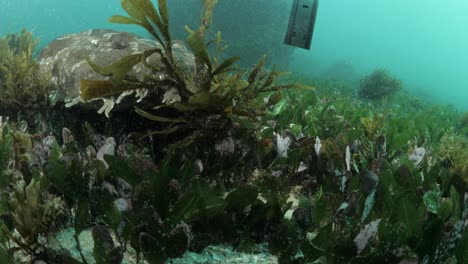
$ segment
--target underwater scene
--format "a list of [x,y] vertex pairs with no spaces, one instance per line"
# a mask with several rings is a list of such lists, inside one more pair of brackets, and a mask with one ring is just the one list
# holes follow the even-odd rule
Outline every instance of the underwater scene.
[[88,264],[295,263],[337,263],[468,264],[468,48],[468,1],[283,0],[0,0],[0,264]]

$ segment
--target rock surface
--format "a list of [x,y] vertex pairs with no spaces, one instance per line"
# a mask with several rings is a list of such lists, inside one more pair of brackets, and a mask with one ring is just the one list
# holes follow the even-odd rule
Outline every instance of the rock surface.
[[[257,245],[259,251],[255,253],[244,253],[234,251],[231,247],[223,245],[212,245],[205,248],[201,253],[187,252],[180,258],[170,260],[166,263],[179,264],[202,264],[206,263],[221,264],[229,263],[248,264],[278,264],[278,258],[268,253],[266,249],[267,245]],[[76,243],[73,236],[74,234],[73,228],[69,228],[61,231],[57,236],[58,242],[64,249],[68,250],[75,259],[81,260],[79,253],[77,250]],[[85,257],[88,263],[95,263],[93,256],[94,243],[92,237],[90,229],[85,229],[79,236],[81,246]],[[124,255],[123,264],[132,264],[136,263],[136,252],[129,245]],[[145,264],[149,262],[140,259],[140,263]],[[118,243],[114,235],[112,234],[113,239],[116,244]]]
[[[99,65],[108,65],[114,63],[124,56],[132,54],[140,53],[148,49],[161,46],[156,41],[143,38],[134,34],[104,29],[94,29],[75,34],[64,35],[51,42],[40,54],[38,58],[40,65],[41,73],[49,77],[52,83],[55,87],[51,96],[56,97],[51,99],[58,102],[67,102],[79,96],[80,83],[80,79],[101,80],[108,78],[100,75],[93,70],[86,61],[87,56],[94,62]],[[179,41],[174,41],[172,46],[174,55],[180,66],[188,70],[194,70],[195,65],[193,54],[186,48],[183,42]],[[128,80],[133,80],[144,81],[146,75],[161,78],[165,77],[159,72],[152,72],[140,62],[131,70],[127,76]],[[154,54],[146,59],[152,65],[158,67],[162,67],[159,54]]]

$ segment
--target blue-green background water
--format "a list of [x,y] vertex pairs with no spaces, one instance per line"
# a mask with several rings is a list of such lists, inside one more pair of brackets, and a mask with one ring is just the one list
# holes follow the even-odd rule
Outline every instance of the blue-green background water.
[[376,67],[383,67],[388,69],[396,76],[404,80],[407,88],[416,90],[440,102],[450,102],[467,111],[468,107],[468,1],[458,0],[447,0],[443,1],[429,0],[357,0],[351,1],[329,0],[320,2],[320,8],[316,24],[316,31],[312,52],[305,52],[298,50],[298,58],[297,63],[299,67],[307,65],[308,61],[315,60],[324,65],[338,59],[350,60],[359,72],[369,72]]
[[[447,0],[443,1],[429,0],[356,0],[352,1],[334,0],[321,0],[319,9],[311,52],[297,49],[290,65],[291,70],[305,73],[316,72],[339,60],[346,60],[353,64],[359,74],[366,74],[377,68],[386,68],[395,76],[403,80],[405,84],[405,88],[436,102],[453,104],[463,110],[468,110],[468,14],[468,1],[460,0]],[[77,1],[53,0],[0,0],[0,34],[18,31],[24,27],[33,31],[41,40],[41,47],[60,35],[96,28],[109,28],[144,33],[133,27],[111,24],[107,23],[107,18],[114,14],[123,14],[119,0],[81,0]],[[276,11],[281,23],[285,27],[277,27],[278,31],[285,32],[290,9],[282,9]],[[219,0],[219,2],[234,2],[240,0]],[[183,4],[183,1],[175,1],[171,4]],[[243,19],[242,12],[238,11],[239,19]],[[222,21],[222,23],[236,23],[236,21]],[[278,1],[292,2],[292,0],[273,0]],[[278,38],[278,42],[282,42],[283,38]]]

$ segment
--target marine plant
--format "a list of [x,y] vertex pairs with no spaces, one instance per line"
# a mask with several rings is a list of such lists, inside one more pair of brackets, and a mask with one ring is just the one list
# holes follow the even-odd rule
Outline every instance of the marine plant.
[[376,113],[375,112],[373,117],[364,117],[360,119],[361,122],[364,126],[366,130],[367,134],[369,138],[374,139],[383,121],[383,117],[380,116]]
[[7,232],[7,233],[16,243],[20,244],[24,243],[30,247],[29,250],[35,251],[34,247],[38,242],[38,236],[47,232],[49,228],[48,227],[61,210],[61,203],[59,197],[44,198],[41,193],[40,182],[33,179],[26,187],[23,181],[19,181],[13,189],[15,195],[10,199],[9,204],[11,208],[11,212],[15,228],[21,236],[22,241],[17,238],[11,233]]
[[18,112],[23,112],[30,120],[36,112],[46,112],[50,87],[47,78],[39,72],[39,66],[34,57],[35,50],[39,41],[33,37],[31,32],[24,29],[19,33],[9,34],[0,39],[0,98],[2,114],[14,115]]
[[7,254],[9,259],[18,248],[22,249],[32,256],[36,257],[40,255],[44,252],[44,246],[41,242],[40,237],[44,237],[51,230],[62,211],[62,204],[60,198],[49,194],[45,191],[39,165],[34,154],[33,142],[37,143],[30,135],[16,131],[2,118],[0,124],[2,132],[0,143],[0,159],[1,163],[0,168],[2,180],[0,185],[0,189],[2,194],[1,203],[1,236],[7,238],[6,242],[11,241],[19,248],[14,247],[9,243],[4,244],[4,249]]
[[381,69],[377,69],[369,75],[361,79],[360,87],[358,93],[359,97],[372,100],[379,100],[391,96],[401,89],[402,85],[401,81],[389,75],[388,71]]
[[[17,258],[20,251],[29,255],[31,260],[42,260],[51,263],[88,263],[89,259],[83,252],[79,235],[87,229],[92,228],[94,247],[92,255],[97,263],[120,263],[124,253],[129,246],[150,263],[162,263],[169,258],[179,257],[189,250],[198,250],[210,243],[242,241],[245,248],[255,240],[272,234],[275,226],[279,223],[286,209],[274,188],[262,188],[263,198],[259,198],[259,188],[253,184],[229,190],[225,195],[221,195],[202,177],[198,163],[190,159],[169,155],[156,166],[148,154],[148,149],[137,147],[128,138],[118,145],[112,138],[106,139],[92,131],[89,136],[94,139],[94,145],[82,148],[71,131],[63,129],[61,147],[54,137],[46,133],[30,135],[16,130],[21,124],[2,125],[3,135],[0,144],[0,153],[2,180],[2,228],[0,233],[5,237],[3,247],[7,258],[11,255]],[[71,257],[71,253],[57,246],[57,233],[62,227],[70,225],[74,232],[73,238],[80,256],[78,260]],[[207,242],[205,233],[212,234]],[[58,221],[63,224],[51,224]],[[7,243],[11,239],[15,244]]]
[[[258,191],[255,186],[248,186],[232,191],[224,199],[215,194],[204,180],[196,178],[193,161],[185,161],[189,169],[180,171],[178,166],[163,161],[161,171],[147,170],[140,174],[135,167],[129,165],[122,159],[107,155],[117,146],[111,141],[103,145],[95,145],[99,150],[96,157],[92,147],[86,149],[86,154],[80,153],[71,133],[63,129],[63,145],[61,149],[55,140],[49,140],[45,149],[40,148],[44,155],[38,161],[36,155],[30,155],[32,149],[36,150],[37,145],[27,133],[13,133],[19,144],[15,149],[25,168],[39,168],[34,177],[22,172],[18,176],[30,182],[31,186],[42,186],[51,194],[64,200],[64,209],[71,221],[75,231],[74,238],[83,263],[88,262],[81,251],[79,235],[91,222],[105,223],[105,227],[95,226],[93,234],[95,244],[94,257],[97,262],[121,261],[122,252],[128,242],[151,263],[162,263],[169,257],[176,257],[188,250],[191,237],[189,224],[201,232],[216,232],[202,223],[211,221],[218,233],[217,241],[232,240],[240,228],[245,226],[244,219],[251,218],[251,229],[259,237],[263,237],[265,223],[276,224],[283,214],[276,197],[263,201],[257,199]],[[142,89],[141,85],[123,80],[126,71],[151,53],[160,53],[170,79],[155,83],[172,85],[182,100],[168,106],[188,115],[183,116],[193,122],[196,113],[202,116],[198,123],[203,124],[203,115],[236,119],[235,115],[242,116],[253,122],[257,114],[249,111],[256,105],[259,93],[273,94],[267,103],[259,104],[259,112],[263,111],[281,98],[281,88],[295,85],[273,86],[273,82],[280,72],[262,73],[264,59],[249,73],[247,81],[242,78],[244,72],[232,75],[225,73],[238,58],[233,57],[222,62],[208,55],[203,39],[208,22],[195,31],[189,30],[188,44],[193,48],[197,62],[197,75],[189,77],[179,68],[171,51],[171,41],[167,29],[168,20],[165,1],[159,1],[159,14],[149,1],[123,1],[122,5],[132,18],[115,16],[110,20],[140,24],[153,33],[161,47],[144,53],[124,58],[113,66],[101,67],[90,61],[90,65],[100,73],[113,77],[107,82],[82,81],[82,97],[86,100],[92,99],[99,92],[100,96],[127,89]],[[135,213],[125,212],[124,201],[119,199],[120,206],[118,210],[111,186],[122,180],[133,188],[129,201]],[[62,260],[70,255],[66,252],[58,252],[48,247],[42,248],[42,253],[37,252],[26,244],[21,244],[23,249],[35,259]],[[152,120],[180,123],[181,117],[174,121],[139,111]],[[205,22],[209,20],[215,1],[206,1]],[[42,205],[31,202],[30,212],[42,212]],[[110,242],[109,229],[119,240],[117,246]],[[45,190],[39,191],[31,187],[35,192],[26,197],[33,199]],[[194,244],[203,247],[203,238],[195,237]],[[7,233],[17,226],[23,226],[19,220],[10,229],[4,229]],[[215,44],[221,49],[221,37],[219,33]],[[243,210],[255,203],[256,211]],[[226,226],[221,225],[228,219],[236,219]],[[243,98],[234,108],[233,99]],[[272,210],[267,219],[261,212]],[[158,229],[149,228],[155,222],[160,224]],[[123,230],[119,227],[123,221],[128,223]],[[135,163],[135,156],[131,155],[131,161]],[[246,237],[250,237],[250,232],[245,232]],[[42,227],[46,227],[41,222],[37,222]],[[47,228],[39,232],[51,231]],[[29,237],[28,232],[20,232]],[[32,237],[37,238],[36,230]],[[155,32],[157,27],[161,36]],[[223,128],[215,125],[219,131]]]
[[[204,1],[205,11],[200,27],[195,30],[185,27],[188,33],[187,44],[192,50],[195,58],[196,70],[192,73],[180,67],[171,48],[172,42],[168,27],[169,19],[166,1],[158,1],[158,11],[150,1],[124,0],[121,5],[130,17],[117,15],[110,18],[111,22],[126,24],[136,24],[146,29],[159,43],[159,47],[148,50],[141,54],[134,54],[123,58],[114,64],[106,66],[100,66],[88,60],[92,68],[97,72],[112,79],[108,81],[81,80],[81,101],[87,101],[134,89],[141,89],[147,85],[143,83],[130,82],[125,80],[125,74],[136,64],[142,62],[151,54],[156,53],[160,55],[163,66],[162,70],[168,78],[162,79],[147,80],[155,89],[163,85],[168,87],[165,93],[163,104],[154,107],[153,111],[165,108],[173,109],[180,114],[174,117],[161,116],[142,109],[136,109],[137,113],[151,120],[168,124],[165,130],[152,132],[152,134],[167,134],[182,130],[190,130],[189,135],[178,146],[187,146],[197,138],[214,135],[222,131],[227,131],[233,122],[242,123],[249,123],[255,126],[257,116],[263,114],[267,108],[273,105],[281,98],[283,89],[292,88],[307,88],[296,84],[274,84],[276,78],[284,73],[274,71],[263,72],[265,57],[246,76],[246,70],[240,70],[235,74],[231,74],[234,64],[239,58],[235,56],[221,61],[218,56],[210,56],[207,46],[214,43],[218,52],[224,49],[222,45],[221,32],[217,34],[215,39],[205,44],[205,36],[211,20],[212,14],[216,1]],[[266,103],[262,103],[263,98],[269,98]]]
[[[278,87],[272,84],[278,73],[263,72],[263,59],[244,79],[240,71],[214,73],[224,62],[217,63],[215,57],[205,56],[199,40],[207,32],[212,10],[205,12],[205,27],[189,31],[189,39],[197,60],[198,76],[182,70],[152,84],[167,85],[167,94],[176,94],[181,98],[150,109],[136,109],[151,121],[169,124],[166,131],[153,131],[154,135],[188,128],[189,134],[184,144],[160,157],[153,155],[151,147],[133,133],[114,138],[110,135],[104,136],[87,124],[85,133],[76,133],[61,127],[62,135],[56,138],[51,134],[59,128],[46,128],[32,132],[25,122],[1,122],[0,159],[0,263],[14,263],[23,252],[33,261],[52,263],[98,263],[122,263],[130,248],[136,251],[137,262],[163,263],[191,251],[198,252],[210,244],[232,244],[238,251],[257,252],[261,243],[268,243],[267,250],[277,256],[279,263],[396,263],[409,261],[427,263],[465,263],[468,259],[468,195],[466,186],[460,184],[466,176],[466,138],[456,130],[447,130],[460,120],[460,114],[447,107],[420,104],[416,107],[369,104],[335,89],[332,82],[313,82],[318,91],[272,90],[262,95],[256,91]],[[161,39],[157,49],[167,68],[179,69],[176,60],[170,58],[170,43],[165,36],[165,1],[160,0],[157,13],[150,1],[124,0],[123,5],[130,17],[113,16],[112,20],[142,25],[156,32]],[[88,99],[132,89],[144,89],[143,84],[126,81],[124,69],[146,57],[146,53],[124,58],[113,66],[100,66],[90,61],[93,67],[111,77],[109,81],[83,81],[83,96]],[[56,232],[64,228],[71,229],[77,252],[75,256],[56,243]],[[85,252],[80,234],[91,231],[94,243],[91,252]],[[425,150],[417,163],[410,156],[417,148]],[[32,224],[24,220],[29,214],[42,219]],[[210,121],[228,120],[228,127],[215,122],[208,130]],[[407,106],[414,103],[403,97],[397,104]],[[60,200],[60,214],[50,205]],[[237,84],[246,86],[225,95]],[[176,111],[166,116],[162,109]],[[212,44],[220,45],[220,35]],[[235,67],[229,61],[225,70]],[[158,147],[165,148],[165,142],[158,142]]]
[[[439,262],[452,259],[462,262],[466,259],[467,237],[465,228],[467,199],[466,192],[457,179],[459,175],[452,165],[458,154],[442,150],[460,146],[463,153],[462,136],[444,132],[444,128],[457,122],[460,116],[443,107],[432,109],[431,105],[409,113],[406,109],[383,107],[358,102],[351,110],[349,97],[336,95],[332,90],[327,89],[318,96],[313,92],[286,91],[277,104],[267,110],[254,134],[257,145],[248,139],[249,147],[231,153],[228,137],[226,151],[214,151],[211,146],[195,144],[203,150],[192,156],[189,148],[183,148],[154,162],[144,143],[126,136],[114,141],[88,128],[88,140],[81,140],[64,128],[60,144],[45,134],[30,135],[21,123],[2,127],[3,135],[0,145],[3,185],[7,191],[18,177],[35,184],[40,180],[42,197],[60,197],[65,215],[75,233],[75,243],[83,257],[71,258],[69,252],[58,250],[52,243],[55,231],[50,225],[47,230],[49,242],[34,250],[33,243],[11,246],[6,231],[22,225],[3,216],[3,246],[6,259],[22,250],[36,259],[54,263],[87,263],[92,257],[97,261],[118,263],[129,248],[135,249],[141,262],[143,258],[150,263],[160,263],[171,258],[182,256],[187,250],[198,252],[209,244],[227,243],[247,252],[258,251],[258,243],[268,242],[268,251],[278,256],[279,263],[309,263],[314,261],[348,263],[394,262],[405,260]],[[371,138],[361,120],[385,111],[385,122],[380,122],[376,134]],[[94,247],[89,257],[84,251],[78,234],[93,229]],[[418,167],[407,156],[414,145],[423,145],[428,152]],[[251,173],[249,177],[223,189],[211,179],[218,177],[233,179],[243,177],[244,170]],[[304,202],[295,206],[286,198],[292,185],[303,186],[299,192]],[[8,199],[2,199],[2,215],[10,211]],[[405,135],[400,140],[392,137],[396,130]],[[248,135],[232,135],[234,143]],[[40,212],[42,207],[40,201],[31,212]],[[218,166],[208,166],[210,159],[216,159]],[[15,193],[8,191],[1,194],[8,198]],[[92,142],[92,146],[81,147],[82,142]],[[444,153],[450,153],[450,162],[446,161]],[[284,217],[290,209],[289,218]],[[431,110],[434,114],[426,117]]]
[[[313,190],[304,206],[297,208],[296,215],[304,219],[304,214],[311,218],[305,232],[297,220],[295,225],[286,220],[281,229],[282,244],[274,246],[274,253],[279,255],[282,263],[319,261],[327,263],[360,263],[379,262],[396,263],[400,261],[427,261],[431,263],[443,262],[449,259],[461,261],[466,259],[467,242],[466,218],[461,217],[466,211],[466,186],[460,184],[460,175],[450,162],[444,161],[444,153],[436,150],[453,149],[455,144],[460,147],[454,156],[466,160],[460,148],[464,148],[460,135],[454,144],[441,131],[459,120],[459,114],[451,113],[450,108],[427,106],[410,111],[396,107],[378,106],[367,104],[354,104],[352,109],[348,106],[352,99],[336,96],[334,90],[320,94],[323,99],[316,101],[314,107],[310,107],[300,126],[291,118],[277,129],[289,129],[301,137],[298,141],[307,155],[299,156],[306,168],[302,173],[306,172],[316,176],[308,184]],[[426,150],[424,158],[418,166],[406,154],[414,147],[423,145]],[[281,114],[290,117],[301,106],[280,102],[282,109],[277,120],[281,120]],[[331,120],[335,125],[324,123],[327,113],[325,109],[334,109],[330,113],[343,117]],[[383,111],[386,121],[374,126],[372,115],[378,121]],[[306,103],[299,99],[301,94],[281,99]],[[334,127],[342,127],[342,135],[331,133]],[[329,129],[307,129],[315,124],[316,128],[323,124]],[[291,177],[298,177],[299,173],[293,173]],[[320,85],[316,85],[317,91],[321,91]],[[334,101],[327,101],[333,95]],[[435,113],[429,117],[428,112]],[[304,254],[299,257],[296,252]]]
[[444,163],[446,167],[456,175],[454,181],[460,184],[460,189],[468,189],[468,140],[465,136],[458,134],[452,129],[446,132],[442,137],[440,141],[439,147],[437,151],[439,159],[439,161]]

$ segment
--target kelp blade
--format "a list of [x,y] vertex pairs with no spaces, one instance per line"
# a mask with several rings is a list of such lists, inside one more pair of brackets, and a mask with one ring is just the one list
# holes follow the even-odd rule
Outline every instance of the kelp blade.
[[154,115],[147,112],[137,107],[135,107],[135,111],[140,115],[150,120],[160,122],[178,123],[182,122],[182,123],[186,122],[185,119],[181,118],[171,118]]
[[237,56],[233,56],[225,60],[213,71],[212,75],[214,76],[218,74],[222,73],[229,70],[232,65],[241,58]]
[[205,46],[202,35],[202,32],[199,30],[191,31],[187,26],[186,28],[189,33],[189,35],[187,38],[187,43],[191,49],[194,54],[195,58],[207,66],[210,71],[211,71],[212,66],[210,58],[208,51]]
[[141,26],[143,26],[143,24],[139,21],[135,19],[124,16],[118,15],[112,15],[108,20],[108,22],[112,23],[127,24],[133,24]]
[[144,22],[146,19],[145,14],[145,10],[140,7],[142,6],[138,3],[142,2],[138,0],[123,0],[121,3],[122,7],[128,15],[137,20],[141,22]]
[[100,74],[104,76],[111,77],[113,82],[116,86],[120,85],[125,77],[125,76],[134,66],[142,61],[142,54],[134,54],[132,55],[128,55],[122,58],[118,61],[114,63],[109,65],[103,66],[98,65],[91,61],[90,57],[86,58],[86,59],[93,70]]
[[114,86],[113,82],[109,80],[80,80],[80,97],[86,102],[94,99],[111,96],[117,94],[121,93],[125,91],[139,89],[143,88],[143,84],[128,82],[124,81],[122,85],[118,87]]

